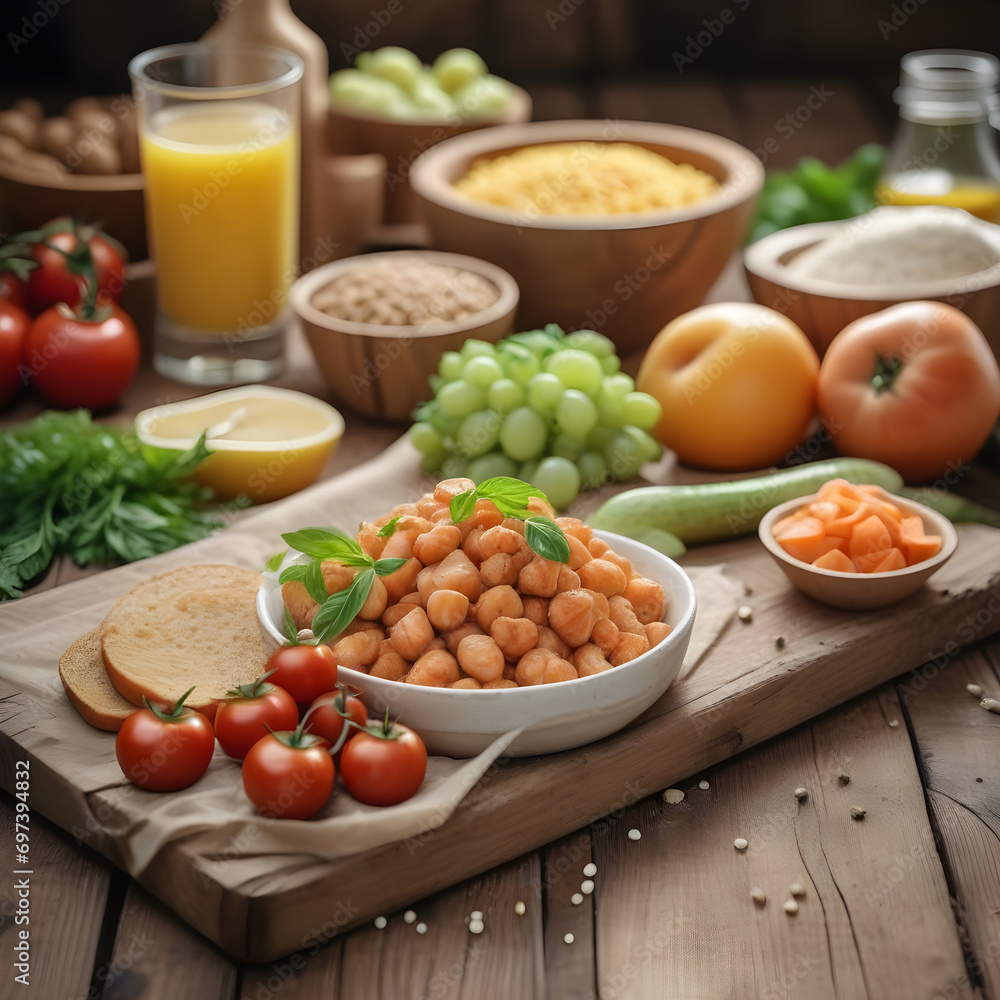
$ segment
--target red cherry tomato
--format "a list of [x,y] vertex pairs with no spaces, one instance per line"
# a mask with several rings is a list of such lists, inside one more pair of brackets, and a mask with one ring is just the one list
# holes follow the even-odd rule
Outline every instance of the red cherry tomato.
[[0,406],[12,395],[21,380],[21,369],[24,353],[24,345],[31,322],[29,315],[11,301],[0,298]]
[[132,382],[140,361],[140,341],[135,325],[127,314],[116,305],[99,307],[93,320],[84,319],[62,303],[47,310],[33,320],[25,342],[24,362],[38,388],[49,402],[60,407],[84,407],[97,410],[113,405]]
[[308,705],[321,695],[334,690],[337,682],[337,661],[331,649],[323,643],[318,645],[303,643],[279,647],[272,653],[265,667],[273,683],[287,691],[299,705]]
[[242,685],[218,707],[214,720],[215,734],[224,752],[233,759],[243,760],[253,745],[272,731],[284,731],[296,729],[298,721],[298,708],[293,698],[283,689],[262,679],[253,683]]
[[[86,288],[83,276],[73,272],[65,254],[73,254],[83,237],[90,249],[97,280],[98,301],[119,300],[124,288],[124,260],[122,254],[101,234],[90,235],[89,230],[82,228],[79,236],[71,231],[51,233],[44,243],[32,244],[31,253],[38,266],[32,268],[27,281],[27,293],[29,305],[34,312],[39,312],[59,302],[64,302],[71,306],[77,305],[84,296]],[[67,220],[67,229],[73,225]]]
[[[323,737],[329,741],[332,746],[336,746],[343,733],[347,719],[361,727],[368,725],[368,714],[365,704],[347,686],[338,684],[336,690],[322,695],[312,702],[307,714],[308,718],[306,724],[310,732]],[[339,755],[343,747],[359,730],[348,726],[348,731],[344,738],[344,743],[337,751],[335,759],[339,759]]]
[[1,271],[0,276],[0,300],[5,300],[14,304],[23,310],[28,311],[28,300],[26,283],[11,271]]
[[427,752],[422,740],[414,731],[399,723],[389,723],[387,719],[358,732],[344,747],[341,756],[341,777],[350,794],[359,801],[372,805],[385,806],[399,803],[409,798],[418,790],[425,776],[427,761]]
[[123,773],[135,785],[153,791],[174,791],[188,787],[204,774],[213,756],[215,740],[211,722],[203,715],[182,705],[189,691],[168,711],[150,705],[133,713],[125,720],[116,738],[116,755]]
[[327,740],[304,731],[300,725],[294,731],[273,733],[256,742],[246,755],[242,768],[242,778],[245,792],[261,814],[268,817],[308,819],[322,808],[332,792],[335,776],[335,766],[328,752]]

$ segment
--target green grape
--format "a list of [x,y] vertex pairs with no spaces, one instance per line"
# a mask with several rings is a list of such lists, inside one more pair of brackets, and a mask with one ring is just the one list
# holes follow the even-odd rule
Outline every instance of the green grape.
[[624,398],[602,387],[596,401],[600,422],[607,427],[616,428],[623,426],[625,422],[624,411]]
[[552,506],[558,510],[566,508],[579,494],[581,479],[579,471],[573,461],[559,456],[550,456],[542,460],[539,464],[532,481],[534,485],[544,492]]
[[484,408],[486,401],[486,395],[485,391],[462,380],[458,380],[444,385],[438,394],[437,401],[443,413],[447,416],[459,418],[463,418],[476,411]]
[[457,453],[467,458],[483,455],[492,450],[498,442],[502,421],[501,415],[489,409],[473,413],[464,419],[455,436],[455,447]]
[[613,354],[600,359],[602,369],[605,375],[611,375],[617,373],[621,367],[621,362],[617,354]]
[[477,355],[468,360],[462,369],[461,377],[466,381],[475,386],[486,389],[495,381],[504,375],[501,366],[495,356]]
[[559,349],[562,343],[562,338],[555,334],[540,329],[512,335],[512,342],[528,348],[538,359],[543,359]]
[[443,438],[452,438],[460,425],[460,418],[450,416],[441,411],[440,407],[435,407],[433,411],[427,414],[427,420],[439,434]]
[[500,430],[499,442],[504,452],[512,459],[521,462],[540,457],[544,454],[548,430],[546,423],[540,415],[529,407],[519,407],[507,416]]
[[427,72],[423,72],[414,83],[411,92],[414,107],[430,115],[446,115],[455,111],[454,103],[451,98],[439,85],[432,75]]
[[598,409],[593,400],[581,390],[569,388],[565,390],[557,404],[555,412],[557,425],[561,430],[578,438],[585,438],[598,423]]
[[449,381],[439,374],[431,374],[428,378],[428,385],[435,396],[442,386]]
[[424,70],[419,58],[413,52],[398,46],[385,46],[372,52],[365,65],[365,71],[389,81],[408,93],[412,92],[418,79],[423,75]]
[[599,425],[586,437],[586,445],[587,449],[592,451],[603,452],[606,445],[616,433],[615,429],[607,426]]
[[433,455],[444,450],[443,441],[443,435],[431,424],[427,422],[416,422],[409,428],[408,435],[411,442],[418,451],[427,456]]
[[459,113],[465,117],[473,117],[477,118],[494,117],[506,110],[511,96],[511,87],[507,81],[492,75],[486,75],[470,81],[452,94],[453,101]]
[[553,438],[549,448],[550,454],[574,460],[583,452],[586,446],[586,442],[567,433],[558,433]]
[[662,446],[644,430],[634,425],[627,425],[621,429],[633,439],[644,461],[657,461],[662,455]]
[[507,376],[516,382],[523,385],[542,370],[538,359],[530,349],[522,345],[514,343],[506,343],[500,354],[502,368]]
[[460,354],[455,351],[446,351],[441,356],[438,367],[439,374],[448,381],[454,381],[460,378],[464,362]]
[[648,394],[640,392],[630,392],[623,397],[623,416],[626,423],[633,425],[644,430],[654,426],[660,418],[662,408],[658,400]]
[[491,408],[501,413],[509,413],[524,403],[526,395],[524,387],[511,378],[499,378],[490,385],[487,394],[488,403]]
[[524,462],[520,465],[517,477],[523,481],[534,484],[534,476],[537,470],[539,464],[539,460],[535,459]]
[[615,355],[615,345],[610,339],[595,331],[583,329],[568,334],[565,341],[565,347],[587,351],[601,359]]
[[440,54],[431,66],[431,72],[438,85],[450,95],[472,81],[487,74],[486,64],[478,54],[467,48],[453,48]]
[[519,466],[510,458],[501,452],[491,452],[473,459],[467,465],[466,475],[478,485],[485,480],[496,477],[509,477],[518,478]]
[[635,384],[633,379],[628,374],[621,372],[616,373],[604,376],[601,387],[602,392],[622,398],[635,390]]
[[586,489],[594,489],[606,484],[610,478],[607,465],[602,454],[589,450],[584,452],[575,460],[581,479],[581,488]]
[[631,478],[637,474],[645,462],[643,455],[637,443],[630,434],[620,430],[608,440],[603,449],[603,456],[611,473],[617,481],[623,481]]
[[602,387],[603,371],[599,361],[591,354],[585,351],[571,348],[554,353],[545,360],[545,370],[558,377],[565,387],[581,390],[590,396],[596,396]]
[[462,358],[463,362],[468,362],[472,357],[481,356],[496,358],[497,354],[495,347],[490,343],[478,339],[470,338],[464,342],[459,352]]
[[555,413],[558,404],[565,390],[565,386],[557,376],[543,372],[533,377],[527,384],[527,404],[542,414],[551,415]]
[[407,94],[393,82],[370,73],[354,69],[343,69],[332,74],[329,83],[331,101],[335,104],[346,105],[389,117],[401,118],[406,116],[409,105]]

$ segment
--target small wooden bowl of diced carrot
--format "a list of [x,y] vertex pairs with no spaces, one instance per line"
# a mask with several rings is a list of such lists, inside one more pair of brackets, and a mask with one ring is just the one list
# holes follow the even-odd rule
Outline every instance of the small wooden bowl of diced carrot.
[[852,610],[867,610],[891,605],[911,595],[951,557],[957,545],[957,535],[949,520],[926,506],[887,493],[878,486],[851,484],[841,478],[828,481],[817,494],[780,504],[765,515],[759,526],[760,539],[790,581],[807,595],[830,606]]

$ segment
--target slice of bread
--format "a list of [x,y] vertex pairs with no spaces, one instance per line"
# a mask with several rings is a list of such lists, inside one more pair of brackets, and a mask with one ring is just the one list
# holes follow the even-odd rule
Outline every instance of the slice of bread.
[[172,704],[191,687],[195,688],[184,703],[214,718],[215,707],[230,689],[261,676],[270,651],[262,636],[255,603],[261,576],[255,571],[224,565],[193,565],[153,577],[136,586],[113,606],[101,626],[101,651],[110,682],[130,702],[141,705],[143,696],[156,703]]
[[85,634],[68,647],[59,660],[59,675],[69,700],[86,721],[97,728],[112,732],[118,731],[125,719],[136,710],[136,706],[123,697],[112,685],[106,673],[101,650],[101,631],[100,627]]

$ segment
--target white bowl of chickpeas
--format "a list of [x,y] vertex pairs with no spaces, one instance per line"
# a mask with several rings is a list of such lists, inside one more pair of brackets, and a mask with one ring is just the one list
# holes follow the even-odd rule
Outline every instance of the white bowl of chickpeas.
[[[384,580],[386,594],[363,620],[364,611],[332,645],[339,661],[341,680],[361,691],[372,715],[388,712],[418,731],[432,754],[461,758],[476,755],[506,733],[525,727],[506,753],[517,757],[567,750],[606,737],[638,717],[665,692],[678,673],[688,646],[696,608],[695,589],[676,562],[634,539],[592,529],[575,518],[557,518],[572,548],[569,564],[552,562],[531,552],[514,519],[497,517],[481,499],[472,518],[456,527],[445,514],[449,484],[469,481],[449,480],[425,497],[361,528],[357,541],[376,558],[405,557],[408,563]],[[257,610],[264,631],[273,643],[283,643],[286,607],[298,627],[307,627],[317,607],[299,584],[278,584],[281,568],[304,557],[291,551],[277,571],[264,573]],[[378,527],[398,515],[397,529],[387,541],[375,542]],[[323,568],[329,586],[338,590],[337,567]]]

